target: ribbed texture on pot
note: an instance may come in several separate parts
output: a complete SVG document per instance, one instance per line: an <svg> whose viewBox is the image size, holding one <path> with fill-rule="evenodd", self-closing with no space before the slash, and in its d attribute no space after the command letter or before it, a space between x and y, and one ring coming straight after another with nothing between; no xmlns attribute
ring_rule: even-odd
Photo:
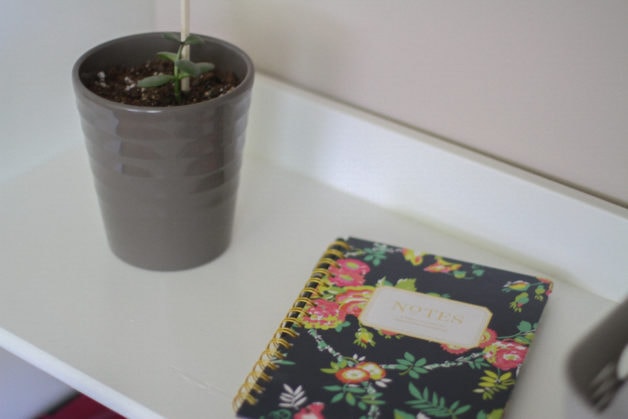
<svg viewBox="0 0 628 419"><path fill-rule="evenodd" d="M222 253L230 243L250 97L252 81L247 80L248 86L240 86L226 96L198 104L164 108L147 108L120 105L97 97L83 87L77 87L77 103L96 188L110 246L116 255L135 266L159 270L174 270L190 268L208 262Z"/></svg>

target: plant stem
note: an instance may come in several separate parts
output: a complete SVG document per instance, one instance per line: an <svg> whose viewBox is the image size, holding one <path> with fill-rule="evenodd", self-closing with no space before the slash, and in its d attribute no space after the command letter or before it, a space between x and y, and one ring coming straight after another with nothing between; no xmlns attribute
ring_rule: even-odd
<svg viewBox="0 0 628 419"><path fill-rule="evenodd" d="M185 42L189 35L189 0L180 0L181 10L181 42ZM190 78L185 78L181 80L181 88L184 92L188 92L190 89ZM185 45L182 50L182 59L189 60L190 58L190 45Z"/></svg>
<svg viewBox="0 0 628 419"><path fill-rule="evenodd" d="M175 62L173 73L175 79L173 84L174 90L174 95L177 103L181 103L182 99L181 94L181 80L179 77L179 69L177 63ZM177 53L177 61L181 59L181 57L184 46L182 42L179 46Z"/></svg>

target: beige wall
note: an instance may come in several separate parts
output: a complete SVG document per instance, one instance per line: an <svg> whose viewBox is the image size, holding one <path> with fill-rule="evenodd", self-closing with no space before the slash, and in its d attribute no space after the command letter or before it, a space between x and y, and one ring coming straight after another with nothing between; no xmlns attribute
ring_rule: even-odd
<svg viewBox="0 0 628 419"><path fill-rule="evenodd" d="M583 1L576 0L512 1L324 0L219 0L211 2L192 0L192 30L224 38L237 44L250 53L260 70L304 87L485 153L623 205L628 205L628 5L625 0ZM157 29L178 29L178 2L156 0Z"/></svg>

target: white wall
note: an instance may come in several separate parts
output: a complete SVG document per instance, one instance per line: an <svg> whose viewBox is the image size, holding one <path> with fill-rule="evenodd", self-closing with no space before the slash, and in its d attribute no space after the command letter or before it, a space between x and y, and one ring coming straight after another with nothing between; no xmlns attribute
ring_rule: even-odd
<svg viewBox="0 0 628 419"><path fill-rule="evenodd" d="M366 110L429 132L623 205L628 205L628 51L628 3L624 0L587 1L583 0L542 0L524 1L482 0L470 2L414 0L270 0L266 1L240 0L191 1L192 30L224 38L238 44L250 54L260 70ZM179 24L178 1L156 0L156 24L159 29L177 29Z"/></svg>
<svg viewBox="0 0 628 419"><path fill-rule="evenodd" d="M0 19L0 98L14 107L14 111L0 114L0 181L16 176L74 144L83 142L71 84L70 71L77 57L90 47L109 39L135 32L153 30L154 4L152 0L110 0L103 2L76 0L30 0L26 2L15 1L1 3ZM0 348L0 418L22 419L32 417L55 405L74 392L71 388ZM37 103L27 102L20 94L23 90L40 91ZM50 143L50 137L66 139L62 142ZM76 124L67 124L68 119L76 120ZM28 141L16 141L15 138L28 138ZM1 277L0 281L6 281L12 278Z"/></svg>
<svg viewBox="0 0 628 419"><path fill-rule="evenodd" d="M70 0L47 1L43 0L2 2L0 17L0 62L1 66L0 95L3 101L9 101L14 108L14 112L0 114L0 126L2 130L0 137L0 180L12 177L34 166L71 145L82 142L82 134L74 101L70 74L72 66L81 53L97 44L112 38L153 29L154 5L152 0L109 0L105 2ZM40 92L37 103L27 102L19 93L24 90L35 90ZM55 138L66 138L63 142L51 143L48 132L55 132ZM14 140L28 136L29 142ZM68 119L76 120L77 124L67 124Z"/></svg>

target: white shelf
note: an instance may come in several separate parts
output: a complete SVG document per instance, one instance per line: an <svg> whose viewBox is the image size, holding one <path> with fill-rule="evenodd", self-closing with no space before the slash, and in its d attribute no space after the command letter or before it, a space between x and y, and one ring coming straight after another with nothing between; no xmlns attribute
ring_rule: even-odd
<svg viewBox="0 0 628 419"><path fill-rule="evenodd" d="M615 302L625 294L627 286L607 273L619 270L622 260L614 257L628 241L627 212L415 133L261 76L257 79L232 246L221 258L201 268L175 273L157 273L133 268L116 259L107 248L85 152L77 146L18 178L0 184L0 261L5 270L0 281L0 346L124 415L132 417L233 417L230 401L328 243L337 237L351 235L553 278L557 284L509 407L512 417L563 417L563 396L566 390L563 361L571 345L614 306L608 291L615 289ZM552 250L547 244L573 239L555 236L575 221L581 224L580 240ZM491 197L481 192L509 188L493 214L493 224L473 221L486 219ZM594 255L587 263L599 265L601 274L578 273L582 254ZM458 197L463 208L450 207L445 197ZM537 203L549 209L532 220ZM543 234L539 227L553 221L554 229ZM455 167L458 183L443 173ZM537 241L528 242L532 222ZM448 188L442 195L429 182ZM469 195L469 184L484 182ZM520 205L517 214L511 213L512 205ZM409 176L400 187L399 175ZM611 254L600 251L600 242ZM588 291L580 286L589 280Z"/></svg>

